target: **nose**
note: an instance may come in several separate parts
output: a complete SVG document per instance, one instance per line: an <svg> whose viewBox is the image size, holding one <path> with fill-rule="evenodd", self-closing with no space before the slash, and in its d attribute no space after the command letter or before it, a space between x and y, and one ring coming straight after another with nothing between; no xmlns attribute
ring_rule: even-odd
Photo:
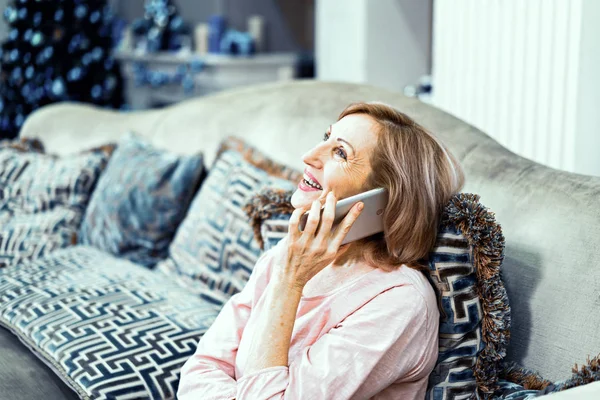
<svg viewBox="0 0 600 400"><path fill-rule="evenodd" d="M316 169L320 169L323 167L324 163L323 159L324 153L322 146L316 146L310 150L303 155L302 159L305 164L310 166Z"/></svg>

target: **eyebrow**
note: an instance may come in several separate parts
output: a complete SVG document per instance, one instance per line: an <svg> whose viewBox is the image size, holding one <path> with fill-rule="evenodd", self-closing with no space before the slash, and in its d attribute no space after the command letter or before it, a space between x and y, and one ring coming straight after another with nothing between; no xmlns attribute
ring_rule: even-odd
<svg viewBox="0 0 600 400"><path fill-rule="evenodd" d="M337 141L342 142L346 144L350 147L354 154L356 153L355 149L354 148L349 142L342 138L339 138L338 136ZM330 125L329 130L330 135L332 132L332 125Z"/></svg>

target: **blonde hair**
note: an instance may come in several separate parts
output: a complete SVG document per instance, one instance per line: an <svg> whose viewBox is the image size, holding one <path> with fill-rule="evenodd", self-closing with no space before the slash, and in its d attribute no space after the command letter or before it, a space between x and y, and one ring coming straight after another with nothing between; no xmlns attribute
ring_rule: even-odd
<svg viewBox="0 0 600 400"><path fill-rule="evenodd" d="M453 195L461 190L464 184L464 175L461 165L441 141L405 114L384 103L352 103L340 115L338 120L353 114L364 114L376 121L377 137L377 146L371 157L371 172L367 180L367 189L382 187L387 188L389 195L389 201L384 213L384 233L356 242L361 251L349 252L359 254L369 264L385 269L391 269L404 264L415 269L424 269L424 260L435 244L442 211Z"/></svg>

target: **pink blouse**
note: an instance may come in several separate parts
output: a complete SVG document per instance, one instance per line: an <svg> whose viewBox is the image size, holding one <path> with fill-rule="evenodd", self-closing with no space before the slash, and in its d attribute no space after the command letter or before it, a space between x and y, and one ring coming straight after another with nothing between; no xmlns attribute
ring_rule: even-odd
<svg viewBox="0 0 600 400"><path fill-rule="evenodd" d="M249 374L243 374L256 322L265 308L263 294L269 283L275 252L284 251L283 240L277 246L264 254L258 261L246 286L226 303L213 324L200 340L196 352L183 366L177 395L180 400L244 399L424 399L429 375L437 360L439 315L434 291L422 273L404 266L391 272L375 269L325 294L301 298L293 330L288 359L289 365L268 368Z"/></svg>

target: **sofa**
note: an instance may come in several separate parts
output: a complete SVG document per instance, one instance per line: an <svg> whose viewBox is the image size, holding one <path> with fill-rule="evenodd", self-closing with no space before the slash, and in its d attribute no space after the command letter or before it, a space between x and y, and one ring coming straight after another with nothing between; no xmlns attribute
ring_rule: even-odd
<svg viewBox="0 0 600 400"><path fill-rule="evenodd" d="M482 203L493 210L506 238L502 276L510 302L512 317L511 338L505 359L537 372L546 379L557 381L569 377L573 364L582 363L600 353L600 272L596 261L600 250L600 178L569 173L552 169L515 155L478 129L436 108L394 92L364 85L308 81L297 81L244 88L186 101L163 109L125 113L105 110L86 105L67 103L47 106L33 113L26 121L20 133L20 138L36 138L41 140L47 152L67 157L80 151L118 141L126 132L134 132L158 147L182 154L193 154L201 149L206 166L213 164L221 141L231 135L240 137L278 162L297 170L302 170L301 156L314 142L345 106L354 101L383 101L403 111L441 138L462 163L467 178L464 191L479 194ZM0 327L0 398L39 399L80 398L77 394L7 329ZM555 400L600 397L600 382L549 395Z"/></svg>

